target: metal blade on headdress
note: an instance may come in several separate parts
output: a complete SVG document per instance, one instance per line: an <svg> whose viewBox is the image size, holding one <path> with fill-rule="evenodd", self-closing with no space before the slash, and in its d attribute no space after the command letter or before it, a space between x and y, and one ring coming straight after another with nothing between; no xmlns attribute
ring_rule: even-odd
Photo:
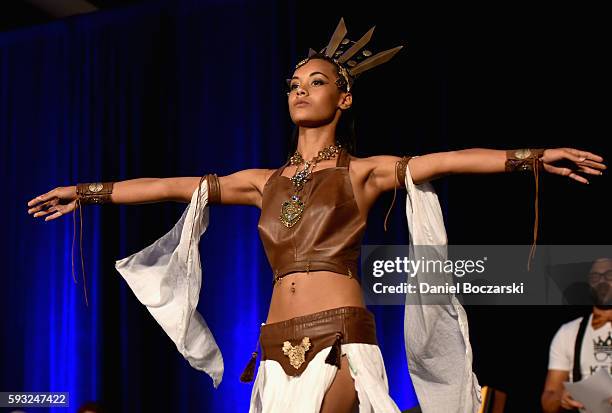
<svg viewBox="0 0 612 413"><path fill-rule="evenodd" d="M343 18L341 18L328 44L325 49L325 56L332 57L339 45L346 35L347 31Z"/></svg>
<svg viewBox="0 0 612 413"><path fill-rule="evenodd" d="M310 57L318 52L315 51L317 50L315 50L311 48L309 48L308 57Z"/></svg>
<svg viewBox="0 0 612 413"><path fill-rule="evenodd" d="M370 40L372 36L375 26L374 26L360 39L350 48L340 56L338 60L340 63L344 63L367 44Z"/></svg>
<svg viewBox="0 0 612 413"><path fill-rule="evenodd" d="M352 68L348 70L351 75L354 76L386 62L392 58L403 46L400 46L381 52L371 57Z"/></svg>

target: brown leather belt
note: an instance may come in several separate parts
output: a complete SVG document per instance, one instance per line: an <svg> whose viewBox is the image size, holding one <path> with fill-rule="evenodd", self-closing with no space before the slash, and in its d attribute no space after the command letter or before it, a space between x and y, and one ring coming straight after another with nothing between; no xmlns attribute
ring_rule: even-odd
<svg viewBox="0 0 612 413"><path fill-rule="evenodd" d="M356 343L377 344L375 322L373 314L367 309L362 307L340 307L261 326L259 339L262 353L262 360L274 360L280 363L286 374L292 376L300 375L318 352L327 347L332 346L326 362L339 366L341 354L331 355L335 351L340 351L340 344Z"/></svg>

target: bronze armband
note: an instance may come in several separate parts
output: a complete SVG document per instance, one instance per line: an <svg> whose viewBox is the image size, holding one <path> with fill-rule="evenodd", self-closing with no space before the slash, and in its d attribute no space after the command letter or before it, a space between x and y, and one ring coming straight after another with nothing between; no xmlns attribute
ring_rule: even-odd
<svg viewBox="0 0 612 413"><path fill-rule="evenodd" d="M534 167L540 168L540 159L542 156L545 149L520 149L516 150L506 150L505 172L526 171L533 171Z"/></svg>
<svg viewBox="0 0 612 413"><path fill-rule="evenodd" d="M77 183L76 188L77 197L80 201L80 204L96 204L111 203L111 195L113 190L114 182L97 182L95 183Z"/></svg>
<svg viewBox="0 0 612 413"><path fill-rule="evenodd" d="M410 156L403 156L402 159L396 162L396 174L398 183L400 187L404 187L405 185L405 173L408 162L412 157Z"/></svg>
<svg viewBox="0 0 612 413"><path fill-rule="evenodd" d="M404 188L405 186L406 169L408 162L412 157L410 156L403 156L400 160L395 163L395 175L398 183L400 187ZM395 201L396 195L397 185L394 185L394 193L393 197L392 202L386 214L384 222L384 230L387 231L387 220Z"/></svg>
<svg viewBox="0 0 612 413"><path fill-rule="evenodd" d="M208 188L208 205L217 204L221 204L221 191L218 176L215 174L207 174L205 179L207 180Z"/></svg>

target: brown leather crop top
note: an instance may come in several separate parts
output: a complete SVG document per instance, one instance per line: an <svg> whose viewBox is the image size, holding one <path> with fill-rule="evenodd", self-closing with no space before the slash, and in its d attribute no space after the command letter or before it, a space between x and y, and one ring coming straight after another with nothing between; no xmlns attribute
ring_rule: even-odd
<svg viewBox="0 0 612 413"><path fill-rule="evenodd" d="M350 154L342 147L337 157L336 166L314 171L302 190L302 198L306 206L300 220L290 228L285 227L279 218L282 203L290 198L293 188L291 179L281 175L289 161L273 173L266 183L263 190L261 214L258 225L258 230L268 259L272 268L274 281L292 272L325 270L345 274L358 280L358 262L361 244L366 226L365 220L361 218L349 177Z"/></svg>

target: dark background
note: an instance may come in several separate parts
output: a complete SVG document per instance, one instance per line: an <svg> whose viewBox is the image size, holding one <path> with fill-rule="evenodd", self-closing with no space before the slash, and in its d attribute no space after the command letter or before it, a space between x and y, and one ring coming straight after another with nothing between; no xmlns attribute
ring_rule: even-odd
<svg viewBox="0 0 612 413"><path fill-rule="evenodd" d="M0 391L70 391L74 406L88 399L102 400L114 411L243 411L251 388L236 381L255 343L257 326L265 317L270 293L269 268L255 230L259 211L245 207L211 208L211 227L200 243L205 274L200 306L225 356L225 381L214 391L207 377L190 368L115 271L113 262L152 243L173 226L186 204L93 207L85 210L84 244L89 306L84 305L77 238L75 257L78 285L72 283L70 250L73 232L72 216L46 224L27 215L26 201L57 186L100 180L121 180L142 177L197 176L210 172L225 174L252 167L276 168L283 163L291 130L284 94L284 80L310 47L322 49L342 15L354 41L376 23L372 48L376 51L402 44L406 47L390 62L365 74L355 87L358 142L356 156L417 154L466 148L575 147L610 158L607 93L608 78L606 28L602 10L580 6L538 6L530 3L420 6L390 2L359 4L352 2L185 2L90 2L101 10L86 14L61 18L19 2L3 3L0 39L0 110L1 174L7 196L0 209L6 219L0 259L7 263L2 297L3 329ZM509 393L507 412L536 412L546 373L549 343L559 326L588 311L588 307L527 307L467 307L476 373L481 385L491 385ZM534 183L530 174L453 176L436 181L451 244L528 244L532 242ZM544 175L540 180L540 244L610 244L609 179L606 173L586 186L559 176ZM416 403L407 376L402 334L403 307L376 307L378 331L393 396L402 410ZM389 193L380 198L372 210L364 244L407 244L403 192L390 217L391 230L383 232L384 215L393 195Z"/></svg>

